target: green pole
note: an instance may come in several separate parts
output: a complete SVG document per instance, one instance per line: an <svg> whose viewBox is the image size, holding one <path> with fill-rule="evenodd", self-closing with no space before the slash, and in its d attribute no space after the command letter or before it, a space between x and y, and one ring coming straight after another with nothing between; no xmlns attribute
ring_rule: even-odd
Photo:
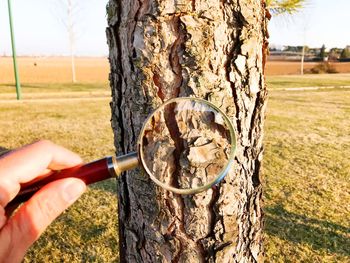
<svg viewBox="0 0 350 263"><path fill-rule="evenodd" d="M16 82L16 86L17 100L20 100L21 98L21 88L20 83L18 70L16 58L16 54L15 43L13 26L12 15L11 0L8 0L8 4L9 20L11 36L12 51L14 70L15 78Z"/></svg>

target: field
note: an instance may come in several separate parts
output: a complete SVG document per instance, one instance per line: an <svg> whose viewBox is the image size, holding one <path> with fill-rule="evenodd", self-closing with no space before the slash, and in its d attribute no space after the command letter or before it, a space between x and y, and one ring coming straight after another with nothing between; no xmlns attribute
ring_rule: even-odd
<svg viewBox="0 0 350 263"><path fill-rule="evenodd" d="M44 84L53 83L57 84L70 82L72 78L71 75L70 58L64 57L59 57L55 58L49 57L19 57L17 60L21 82L34 84L42 83ZM105 83L108 79L109 69L108 58L92 58L84 57L82 58L76 58L75 65L76 63L76 77L78 82L89 83ZM12 83L14 78L12 62L12 57L2 57L0 60L0 84Z"/></svg>
<svg viewBox="0 0 350 263"><path fill-rule="evenodd" d="M266 126L265 147L265 154L263 164L264 185L265 189L266 243L267 262L350 262L350 207L349 178L350 164L349 160L350 152L350 90L339 89L313 91L274 91L270 92Z"/></svg>
<svg viewBox="0 0 350 263"><path fill-rule="evenodd" d="M109 97L99 98L91 97L87 99L73 99L67 98L66 94L62 94L62 98L55 95L48 99L35 99L18 103L9 101L0 101L0 147L10 149L43 138L49 139L74 151L79 153L85 161L91 161L114 153L113 137L109 121ZM116 185L115 180L111 179L90 187L89 191L71 208L57 219L49 228L44 235L28 253L25 262L115 262L118 256L117 241L117 212Z"/></svg>
<svg viewBox="0 0 350 263"><path fill-rule="evenodd" d="M54 58L48 57L19 57L18 62L21 82L26 83L40 83L44 84L53 83L57 84L62 83L67 83L71 81L70 59L66 57L58 57ZM81 57L76 59L76 74L78 82L89 83L104 83L108 80L109 66L107 58L93 58ZM266 68L266 75L294 75L300 73L300 62L278 61L268 61ZM12 57L5 57L0 59L0 84L7 84L13 82L13 74ZM350 73L350 62L345 62L343 63L332 63L339 73ZM306 71L317 65L317 63L312 62L303 63Z"/></svg>
<svg viewBox="0 0 350 263"><path fill-rule="evenodd" d="M297 76L268 76L267 81L270 89L265 134L265 153L262 170L264 188L265 234L266 262L350 262L350 184L349 180L350 162L350 89L341 87L350 85L350 73L337 75ZM15 102L14 89L10 79L3 81L0 77L0 147L8 149L14 148L41 138L50 139L81 154L86 161L114 153L113 138L110 123L110 92L106 80L92 81L86 83L70 84L68 76L65 82L28 82L23 85L23 101ZM27 254L24 262L118 262L117 209L116 186L115 181L110 180L93 185L83 197L54 222ZM334 86L317 90L284 90L284 88Z"/></svg>
<svg viewBox="0 0 350 263"><path fill-rule="evenodd" d="M268 61L266 67L266 74L269 75L291 75L300 74L300 70L301 66L300 62L280 61ZM336 71L339 73L350 73L350 62L341 62L343 63L335 62L331 62L330 64L335 67ZM309 70L317 65L319 63L313 62L305 62L304 65L304 69L305 71Z"/></svg>

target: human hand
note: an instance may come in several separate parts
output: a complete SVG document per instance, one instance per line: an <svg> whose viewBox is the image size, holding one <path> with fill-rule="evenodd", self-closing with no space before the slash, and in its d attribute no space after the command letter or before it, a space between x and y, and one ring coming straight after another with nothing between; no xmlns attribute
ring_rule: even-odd
<svg viewBox="0 0 350 263"><path fill-rule="evenodd" d="M76 201L85 190L86 186L84 182L75 178L68 178L54 181L46 185L36 193L16 211L14 215L8 218L6 216L5 206L19 193L21 184L33 181L49 175L51 170L59 170L75 166L82 162L79 156L64 148L54 144L52 142L43 140L23 147L8 154L0 158L0 262L20 262L24 256L27 250L39 237L50 223L75 201Z"/></svg>

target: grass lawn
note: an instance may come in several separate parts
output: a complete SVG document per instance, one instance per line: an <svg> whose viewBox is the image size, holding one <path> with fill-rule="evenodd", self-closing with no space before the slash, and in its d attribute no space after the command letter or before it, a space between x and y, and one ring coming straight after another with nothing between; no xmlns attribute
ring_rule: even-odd
<svg viewBox="0 0 350 263"><path fill-rule="evenodd" d="M350 262L350 195L349 191L350 151L350 89L330 89L311 91L280 91L281 83L289 87L293 86L289 77L269 77L268 82L272 87L268 104L265 138L265 153L263 165L265 214L265 234L266 262ZM85 99L63 99L70 93L89 92L90 86L81 85L78 92L74 86L60 84L60 90L69 93L61 93L57 100L37 99L18 102L4 100L8 94L0 87L0 146L6 148L14 148L40 138L50 139L81 154L87 162L114 153L113 138L110 123L109 97ZM118 254L116 185L113 179L93 185L83 197L54 222L27 254L24 262L117 262ZM299 76L295 80L296 86L315 86L319 80L305 78L303 83ZM45 90L51 86L36 85L36 88ZM29 97L38 98L40 91L36 96L27 90ZM326 81L337 81L333 75L328 77ZM109 90L101 85L101 94ZM50 88L49 92L58 92Z"/></svg>
<svg viewBox="0 0 350 263"><path fill-rule="evenodd" d="M265 210L265 225L267 262L350 262L350 183L349 179L350 165L350 90L333 89L314 91L274 91L270 92L265 133L265 154L263 163Z"/></svg>
<svg viewBox="0 0 350 263"><path fill-rule="evenodd" d="M41 138L49 139L72 150L77 152L87 161L114 154L113 136L110 124L110 113L109 104L110 98L101 99L91 98L91 100L66 100L62 99L55 102L51 100L14 102L0 102L0 147L11 149ZM111 179L96 184L89 188L88 192L76 203L55 221L27 254L25 262L116 262L118 257L116 180Z"/></svg>
<svg viewBox="0 0 350 263"><path fill-rule="evenodd" d="M44 98L67 97L69 98L74 97L84 97L93 95L104 96L111 94L109 83L66 83L28 84L21 84L22 98L25 99ZM16 99L16 90L13 84L0 84L0 100L5 99Z"/></svg>
<svg viewBox="0 0 350 263"><path fill-rule="evenodd" d="M291 88L308 87L313 87L346 86L350 87L350 74L311 74L306 75L292 75L270 76L266 77L269 89L274 89L272 90L279 89Z"/></svg>

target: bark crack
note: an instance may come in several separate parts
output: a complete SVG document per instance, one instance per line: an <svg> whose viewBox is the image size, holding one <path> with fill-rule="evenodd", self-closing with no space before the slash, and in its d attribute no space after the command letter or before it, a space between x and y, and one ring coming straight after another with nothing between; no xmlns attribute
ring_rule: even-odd
<svg viewBox="0 0 350 263"><path fill-rule="evenodd" d="M217 207L216 205L219 199L220 195L220 185L217 185L212 187L212 197L208 205L209 221L209 231L205 239L210 239L215 240L215 226L218 220L218 214ZM215 245L215 243L213 243L212 248L207 249L206 253L204 254L206 262L211 258L213 258L215 263L216 254L216 250L214 249ZM222 237L221 236L221 240L216 240L216 243L222 241ZM201 244L203 248L204 251L204 247L203 244Z"/></svg>
<svg viewBox="0 0 350 263"><path fill-rule="evenodd" d="M231 35L234 40L230 50L227 55L226 62L224 66L226 75L226 79L230 84L232 92L232 96L234 101L235 111L235 115L237 131L239 133L243 132L242 131L241 123L242 119L240 115L240 107L241 101L239 97L237 89L239 88L235 84L230 78L230 74L235 68L234 72L240 75L241 79L244 79L244 77L235 65L234 61L241 52L241 48L242 44L241 37L243 27L245 23L243 22L242 15L239 10L235 14L235 22L237 23L236 28L236 38L233 31ZM239 1L238 4L239 7Z"/></svg>
<svg viewBox="0 0 350 263"><path fill-rule="evenodd" d="M116 68L112 68L111 73L117 77L112 78L112 87L115 92L114 100L115 104L113 110L116 111L116 117L114 120L118 127L117 132L120 133L120 137L118 136L115 138L119 138L117 148L121 149L124 154L126 150L125 143L125 131L123 115L122 109L123 103L123 93L124 72L122 60L122 43L120 37L121 11L122 8L120 0L115 0L113 8L110 6L112 12L118 15L112 17L117 20L112 24L108 25L114 40L114 45L116 52L112 53L112 54ZM122 200L119 201L123 203L124 210L120 217L126 217L121 220L127 220L130 216L131 213L129 204L130 202L129 192L125 174L120 177L119 186L123 189L118 197ZM120 248L120 258L125 261L126 258L126 253L125 242L119 242ZM119 230L119 235L124 239L126 234L124 228L120 227Z"/></svg>
<svg viewBox="0 0 350 263"><path fill-rule="evenodd" d="M120 36L119 29L121 21L120 12L121 14L120 8L121 10L120 1L118 0L116 2L118 7L117 8L119 12L118 19L116 23L113 27L113 34L115 38L117 53L116 59L118 64L118 69L120 69L116 72L118 76L117 84L116 82L115 87L117 91L117 96L115 97L118 113L118 117L116 121L118 122L119 130L121 139L119 143L123 153L127 152L126 151L124 142L125 140L123 117L122 107L123 101L123 91L124 73L121 55L122 46Z"/></svg>
<svg viewBox="0 0 350 263"><path fill-rule="evenodd" d="M177 80L172 88L173 93L172 91L171 98L178 97L178 96L180 92L180 88L182 84L183 79L182 72L182 67L180 61L180 57L182 54L184 48L183 47L186 37L186 33L183 29L181 20L179 16L175 15L174 14L172 23L173 23L175 31L175 33L177 37L175 41L171 47L169 58L170 63L172 70L175 75Z"/></svg>

